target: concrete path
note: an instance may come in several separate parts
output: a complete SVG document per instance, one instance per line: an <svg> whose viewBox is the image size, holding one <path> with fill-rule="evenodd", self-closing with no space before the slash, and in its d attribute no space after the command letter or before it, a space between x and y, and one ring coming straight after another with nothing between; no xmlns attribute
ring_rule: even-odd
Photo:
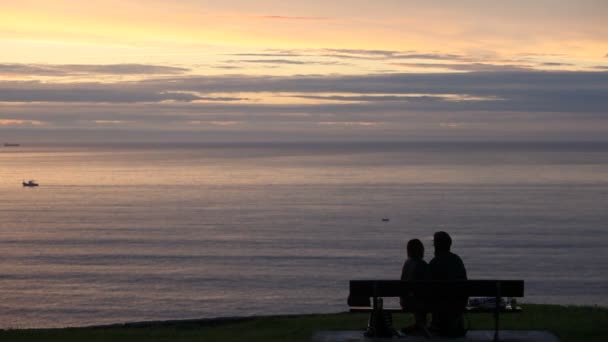
<svg viewBox="0 0 608 342"><path fill-rule="evenodd" d="M494 334L494 330L476 330L468 332L466 336L461 338L446 338L436 337L428 339L424 337L411 336L400 338L396 337L390 338L367 338L363 336L363 331L319 331L314 334L312 340L314 342L390 342L404 341L413 342L453 342L476 341L483 341L488 342L493 341ZM520 331L500 330L500 342L526 342L530 341L541 342L559 342L559 339L551 333L546 331Z"/></svg>

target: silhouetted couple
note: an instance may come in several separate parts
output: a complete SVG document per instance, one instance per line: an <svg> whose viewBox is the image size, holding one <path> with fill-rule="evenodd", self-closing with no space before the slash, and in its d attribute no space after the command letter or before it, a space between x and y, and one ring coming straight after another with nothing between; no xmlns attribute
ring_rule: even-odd
<svg viewBox="0 0 608 342"><path fill-rule="evenodd" d="M442 296L434 293L432 297L414 293L401 299L401 307L408 312L414 312L415 324L404 329L403 333L416 335L423 334L428 334L427 325L427 311L432 311L432 320L429 328L431 332L443 336L456 337L465 335L463 312L468 299L462 296ZM450 236L445 232L441 231L434 234L433 245L434 243L435 256L428 265L424 260L424 247L421 241L417 239L410 240L407 245L407 259L402 268L401 280L409 281L424 280L442 281L459 280L466 280L467 276L465 267L460 257L450 251L452 241Z"/></svg>

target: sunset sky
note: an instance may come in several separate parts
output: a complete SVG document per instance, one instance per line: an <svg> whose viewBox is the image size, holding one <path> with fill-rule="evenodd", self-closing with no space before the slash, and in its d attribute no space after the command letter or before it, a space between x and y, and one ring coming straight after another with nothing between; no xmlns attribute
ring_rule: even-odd
<svg viewBox="0 0 608 342"><path fill-rule="evenodd" d="M0 0L0 140L76 141L132 140L137 141L339 140L480 139L604 139L608 134L608 4L602 0L562 1L557 0L515 1L409 1L401 0L353 1L294 1L110 0L94 2L63 0L50 1Z"/></svg>

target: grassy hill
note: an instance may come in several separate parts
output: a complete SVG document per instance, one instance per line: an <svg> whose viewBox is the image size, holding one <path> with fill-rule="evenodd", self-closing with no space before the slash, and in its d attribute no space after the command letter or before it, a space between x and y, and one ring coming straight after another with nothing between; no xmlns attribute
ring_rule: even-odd
<svg viewBox="0 0 608 342"><path fill-rule="evenodd" d="M113 342L130 341L169 341L173 342L198 341L222 341L226 342L237 341L262 342L283 341L309 341L313 332L317 330L363 330L367 323L367 316L363 314L342 314L282 316L242 318L139 323L103 327L89 328L8 330L0 331L0 341L109 341ZM521 330L548 330L554 333L563 341L608 341L608 308L573 306L541 305L523 305L525 311L521 314L500 316L502 329ZM493 325L492 315L483 314L469 315L471 329L492 329ZM410 315L394 315L395 327L401 327L410 323Z"/></svg>

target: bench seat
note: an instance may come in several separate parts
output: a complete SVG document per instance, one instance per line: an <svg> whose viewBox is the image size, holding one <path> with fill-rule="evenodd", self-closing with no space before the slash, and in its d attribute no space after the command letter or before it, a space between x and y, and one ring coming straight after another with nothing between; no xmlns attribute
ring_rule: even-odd
<svg viewBox="0 0 608 342"><path fill-rule="evenodd" d="M464 313L494 313L497 309L493 308L467 307L466 307ZM357 307L350 307L349 312L354 313L368 313L374 310L372 306L359 306ZM501 307L499 310L500 313L518 313L522 312L522 308L519 306L512 308L509 306L507 307ZM400 308L383 308L383 311L394 313L401 313L412 312L410 311L406 311Z"/></svg>

